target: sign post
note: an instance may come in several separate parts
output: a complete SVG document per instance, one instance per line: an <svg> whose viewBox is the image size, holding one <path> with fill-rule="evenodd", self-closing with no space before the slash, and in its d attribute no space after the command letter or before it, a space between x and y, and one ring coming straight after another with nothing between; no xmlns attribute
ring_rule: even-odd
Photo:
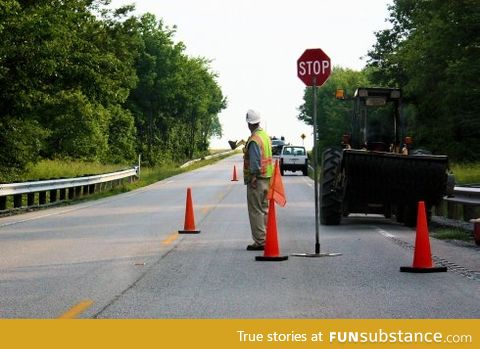
<svg viewBox="0 0 480 349"><path fill-rule="evenodd" d="M310 257L316 257L335 256L342 255L339 253L320 253L319 225L320 211L319 202L318 171L318 159L317 138L318 134L317 123L317 87L321 87L325 83L329 77L331 72L331 62L329 58L322 49L307 49L300 57L297 61L297 76L309 87L313 87L313 133L314 147L313 151L314 159L313 163L314 167L314 181L315 203L315 253L301 253L293 254L293 256Z"/></svg>

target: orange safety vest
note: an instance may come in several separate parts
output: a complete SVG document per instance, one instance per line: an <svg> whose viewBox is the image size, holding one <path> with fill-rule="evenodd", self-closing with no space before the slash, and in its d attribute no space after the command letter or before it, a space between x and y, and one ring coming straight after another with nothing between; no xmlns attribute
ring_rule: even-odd
<svg viewBox="0 0 480 349"><path fill-rule="evenodd" d="M260 150L261 160L260 173L259 178L272 178L274 168L272 158L272 152L271 141L266 132L259 128L258 128L248 139L244 149L244 178L246 183L249 183L251 175L248 148L251 142L255 142L259 146Z"/></svg>

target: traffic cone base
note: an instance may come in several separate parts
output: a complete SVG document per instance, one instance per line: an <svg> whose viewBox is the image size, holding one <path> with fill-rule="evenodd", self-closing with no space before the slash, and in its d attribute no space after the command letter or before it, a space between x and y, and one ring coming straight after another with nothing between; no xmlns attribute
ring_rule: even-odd
<svg viewBox="0 0 480 349"><path fill-rule="evenodd" d="M200 230L179 230L178 233L181 234L197 234L201 232Z"/></svg>
<svg viewBox="0 0 480 349"><path fill-rule="evenodd" d="M186 204L185 217L184 225L184 229L177 232L180 234L197 234L201 232L195 228L195 223L193 207L192 199L191 194L191 188L187 188Z"/></svg>
<svg viewBox="0 0 480 349"><path fill-rule="evenodd" d="M403 266L405 267L400 267L400 271L402 272L419 273L426 273L443 272L447 272L447 267L433 267L427 268L411 267L407 267Z"/></svg>
<svg viewBox="0 0 480 349"><path fill-rule="evenodd" d="M417 223L413 265L410 267L400 267L400 272L423 273L446 272L447 268L442 266L438 267L433 265L430 246L428 227L426 216L425 204L422 200L418 204Z"/></svg>
<svg viewBox="0 0 480 349"><path fill-rule="evenodd" d="M269 207L267 221L266 235L264 252L264 256L256 256L255 259L257 261L283 261L288 259L288 256L279 256L279 248L277 234L277 229L275 207L275 202L273 198L269 202Z"/></svg>
<svg viewBox="0 0 480 349"><path fill-rule="evenodd" d="M288 260L288 256L256 256L255 259L257 261L281 261Z"/></svg>

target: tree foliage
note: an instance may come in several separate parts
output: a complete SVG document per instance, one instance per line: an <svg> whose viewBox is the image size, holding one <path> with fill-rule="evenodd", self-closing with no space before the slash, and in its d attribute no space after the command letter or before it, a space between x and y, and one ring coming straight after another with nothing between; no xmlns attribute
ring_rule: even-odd
<svg viewBox="0 0 480 349"><path fill-rule="evenodd" d="M206 59L188 57L184 52L184 45L173 41L174 30L167 28L150 13L138 18L130 15L132 6L115 9L108 8L109 0L58 0L40 1L1 0L0 5L0 86L0 147L0 174L23 169L29 163L41 158L63 157L106 162L126 162L134 160L138 153L143 153L149 164L183 160L207 149L210 136L221 133L217 115L227 104Z"/></svg>
<svg viewBox="0 0 480 349"><path fill-rule="evenodd" d="M391 28L376 33L377 42L369 53L369 64L373 69L372 79L374 83L401 86L407 99L415 108L416 140L437 153L446 153L456 160L471 161L480 159L480 91L478 87L480 83L480 3L476 0L431 0L425 1L403 0L395 0L390 8L390 18Z"/></svg>
<svg viewBox="0 0 480 349"><path fill-rule="evenodd" d="M180 161L191 158L196 154L208 151L209 139L213 136L221 134L217 114L226 107L226 102L216 81L216 76L210 72L208 61L202 58L191 58L184 54L185 46L181 43L173 43L174 29L166 27L151 14L146 14L140 18L139 29L143 41L143 45L136 66L139 82L136 89L132 91L127 104L129 109L134 113L138 132L139 149L148 163L153 164L165 161Z"/></svg>
<svg viewBox="0 0 480 349"><path fill-rule="evenodd" d="M341 134L348 127L343 114L348 114L347 105L341 106L333 99L335 87L350 89L350 96L354 89L363 85L369 87L399 87L403 90L404 100L404 111L409 122L408 131L413 137L416 146L426 148L437 154L446 154L456 161L480 161L480 85L480 2L476 0L395 0L389 8L390 13L388 20L391 27L376 33L376 42L368 54L368 66L360 73L338 69L334 70L327 84L318 90L319 95L318 104L319 148L338 144ZM312 96L311 89L305 89L304 103L301 107L299 119L311 124L312 107ZM344 80L345 76L349 76L350 80Z"/></svg>

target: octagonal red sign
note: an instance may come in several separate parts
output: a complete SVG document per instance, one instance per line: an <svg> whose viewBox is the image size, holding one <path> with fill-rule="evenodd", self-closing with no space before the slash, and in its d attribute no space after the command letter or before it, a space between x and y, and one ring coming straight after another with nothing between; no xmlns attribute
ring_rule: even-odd
<svg viewBox="0 0 480 349"><path fill-rule="evenodd" d="M308 86L322 86L327 80L330 75L331 71L331 65L330 58L322 51L324 50L317 48L319 49L308 49L301 55L297 61L297 76Z"/></svg>

